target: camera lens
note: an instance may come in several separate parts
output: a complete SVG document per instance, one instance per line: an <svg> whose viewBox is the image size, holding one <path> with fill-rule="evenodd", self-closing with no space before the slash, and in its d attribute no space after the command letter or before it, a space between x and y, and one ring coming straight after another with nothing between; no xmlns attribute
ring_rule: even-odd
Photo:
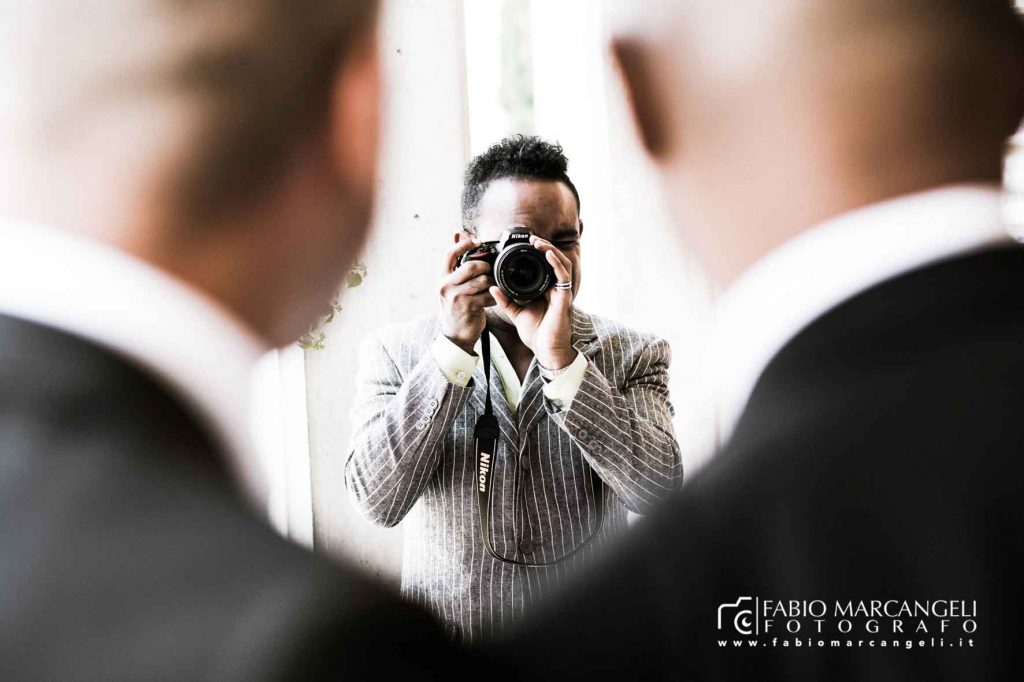
<svg viewBox="0 0 1024 682"><path fill-rule="evenodd" d="M541 252L529 245L511 247L502 252L495 267L495 277L498 284L507 295L519 301L529 301L538 298L549 288L552 282L552 270Z"/></svg>
<svg viewBox="0 0 1024 682"><path fill-rule="evenodd" d="M506 266L504 272L506 280L510 286L520 291L524 291L534 289L542 283L543 273L536 261L530 258L521 256L513 259Z"/></svg>

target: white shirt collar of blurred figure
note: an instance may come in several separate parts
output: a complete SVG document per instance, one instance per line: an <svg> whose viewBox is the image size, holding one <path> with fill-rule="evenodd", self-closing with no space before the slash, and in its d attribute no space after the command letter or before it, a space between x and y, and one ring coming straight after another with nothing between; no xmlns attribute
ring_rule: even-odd
<svg viewBox="0 0 1024 682"><path fill-rule="evenodd" d="M0 220L0 312L71 333L129 358L150 370L185 398L227 450L230 468L247 498L261 510L267 509L267 487L263 468L249 441L250 388L253 366L266 347L244 324L200 291L162 271L112 247L62 231L14 221Z"/></svg>
<svg viewBox="0 0 1024 682"><path fill-rule="evenodd" d="M995 185L950 185L882 202L837 216L787 241L757 261L726 290L717 303L711 349L719 444L723 444L733 431L759 377L776 353L812 321L844 301L880 282L927 265L996 244L1013 242L1003 224L1003 192Z"/></svg>

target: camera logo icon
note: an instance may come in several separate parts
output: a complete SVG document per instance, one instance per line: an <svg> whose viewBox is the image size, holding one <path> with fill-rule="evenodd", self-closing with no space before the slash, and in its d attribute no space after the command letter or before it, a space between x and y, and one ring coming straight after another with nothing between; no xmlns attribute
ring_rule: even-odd
<svg viewBox="0 0 1024 682"><path fill-rule="evenodd" d="M723 617L726 619L732 618L732 626L739 634L746 635L750 635L754 633L755 623L753 609L748 607L752 606L753 598L748 596L738 598L736 602L732 603L723 603L718 607L717 622L717 627L719 630L723 629ZM742 608L746 602L752 602L747 608Z"/></svg>

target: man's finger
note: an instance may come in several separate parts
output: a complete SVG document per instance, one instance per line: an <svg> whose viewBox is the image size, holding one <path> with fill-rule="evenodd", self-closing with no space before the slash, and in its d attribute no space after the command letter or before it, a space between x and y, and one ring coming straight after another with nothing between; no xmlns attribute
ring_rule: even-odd
<svg viewBox="0 0 1024 682"><path fill-rule="evenodd" d="M572 283L570 267L571 269L571 264L562 261L554 251L546 251L546 259L554 271L556 283ZM571 289L553 288L556 294L560 292L564 293L571 294Z"/></svg>
<svg viewBox="0 0 1024 682"><path fill-rule="evenodd" d="M571 275L571 262L563 252L548 241L538 237L534 237L532 244L541 252L546 254L554 254L558 260ZM558 281L569 281L569 279L561 280Z"/></svg>
<svg viewBox="0 0 1024 682"><path fill-rule="evenodd" d="M475 313L483 311L486 308L494 304L492 297L488 291L485 290L480 293L468 296L467 295L463 301L465 309Z"/></svg>
<svg viewBox="0 0 1024 682"><path fill-rule="evenodd" d="M489 292L498 307L507 314L510 319L514 321L521 311L522 307L509 299L497 286L490 286Z"/></svg>
<svg viewBox="0 0 1024 682"><path fill-rule="evenodd" d="M459 286L479 276L490 276L491 268L490 264L482 261L471 261L459 266L452 273L446 273L445 281L452 286Z"/></svg>
<svg viewBox="0 0 1024 682"><path fill-rule="evenodd" d="M474 237L469 237L458 242L450 249L446 253L444 274L452 273L457 267L459 258L464 254L480 245L480 241Z"/></svg>
<svg viewBox="0 0 1024 682"><path fill-rule="evenodd" d="M475 295L482 292L486 293L493 284L493 281L488 274L482 274L468 280L459 285L454 291L455 294L471 295Z"/></svg>

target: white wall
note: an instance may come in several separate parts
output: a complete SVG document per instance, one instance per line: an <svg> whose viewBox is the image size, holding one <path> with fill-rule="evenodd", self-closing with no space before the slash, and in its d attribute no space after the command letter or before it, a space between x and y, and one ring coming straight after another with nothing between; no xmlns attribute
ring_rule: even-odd
<svg viewBox="0 0 1024 682"><path fill-rule="evenodd" d="M309 423L307 413L307 392L303 352L297 345L265 354L253 371L251 422L254 447L259 454L267 474L268 512L271 521L281 534L307 547L313 545L313 522L309 449Z"/></svg>

